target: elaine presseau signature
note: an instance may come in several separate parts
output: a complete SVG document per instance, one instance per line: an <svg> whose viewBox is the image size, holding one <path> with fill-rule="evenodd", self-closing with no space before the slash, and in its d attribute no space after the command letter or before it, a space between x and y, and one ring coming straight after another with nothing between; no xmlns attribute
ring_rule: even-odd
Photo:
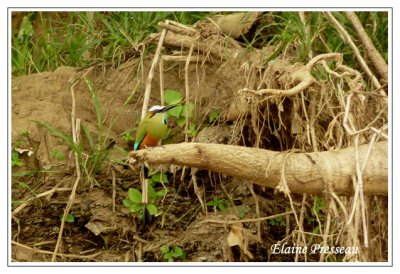
<svg viewBox="0 0 400 274"><path fill-rule="evenodd" d="M310 247L306 246L292 246L284 244L277 243L272 245L271 248L272 254L328 254L355 254L359 253L358 247L350 246L325 246L318 244L314 244Z"/></svg>

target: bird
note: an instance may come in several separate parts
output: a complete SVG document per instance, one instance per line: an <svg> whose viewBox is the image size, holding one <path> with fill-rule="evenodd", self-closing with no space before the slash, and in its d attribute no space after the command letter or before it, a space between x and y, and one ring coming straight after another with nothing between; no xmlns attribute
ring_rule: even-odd
<svg viewBox="0 0 400 274"><path fill-rule="evenodd" d="M156 105L151 107L147 112L145 116L140 123L138 127L134 145L132 150L136 151L148 147L152 147L156 146L161 145L161 140L165 139L168 133L167 116L167 111L177 106L177 104L171 104L173 105L163 106ZM148 203L148 196L147 192L148 182L149 175L148 168L142 165L142 169L144 174L144 178L142 182L142 201L143 207L142 218L142 222L145 226L150 223L152 218L146 207Z"/></svg>
<svg viewBox="0 0 400 274"><path fill-rule="evenodd" d="M165 138L168 132L167 120L167 116L166 112L171 109L177 106L177 103L172 105L164 106L160 106L156 105L151 107L147 112L144 118L140 123L138 127L134 145L134 151L148 147L152 147L160 145L161 140Z"/></svg>

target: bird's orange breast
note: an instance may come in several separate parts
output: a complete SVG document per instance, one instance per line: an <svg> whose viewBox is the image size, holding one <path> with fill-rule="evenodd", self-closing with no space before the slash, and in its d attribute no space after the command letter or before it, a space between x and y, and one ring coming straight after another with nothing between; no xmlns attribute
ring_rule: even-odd
<svg viewBox="0 0 400 274"><path fill-rule="evenodd" d="M160 140L156 138L154 138L148 133L147 133L144 138L140 145L140 149L144 149L146 147L153 147L158 145Z"/></svg>

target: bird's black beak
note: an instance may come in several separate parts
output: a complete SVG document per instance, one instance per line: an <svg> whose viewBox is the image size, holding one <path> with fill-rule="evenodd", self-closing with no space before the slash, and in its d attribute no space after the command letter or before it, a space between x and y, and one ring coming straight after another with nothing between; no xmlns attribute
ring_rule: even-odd
<svg viewBox="0 0 400 274"><path fill-rule="evenodd" d="M177 106L179 104L171 104L173 105L169 105L164 108L162 112L165 112Z"/></svg>

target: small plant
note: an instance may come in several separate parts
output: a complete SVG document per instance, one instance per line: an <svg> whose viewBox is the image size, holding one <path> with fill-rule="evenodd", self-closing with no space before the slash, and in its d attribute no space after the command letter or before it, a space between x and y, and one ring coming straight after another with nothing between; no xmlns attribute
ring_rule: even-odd
<svg viewBox="0 0 400 274"><path fill-rule="evenodd" d="M196 136L198 132L198 128L195 127L197 126L193 123L191 123L188 130L185 132L190 135L188 136L194 137Z"/></svg>
<svg viewBox="0 0 400 274"><path fill-rule="evenodd" d="M244 218L246 214L250 211L250 208L246 206L239 206L238 210L239 212L239 218L242 219Z"/></svg>
<svg viewBox="0 0 400 274"><path fill-rule="evenodd" d="M11 166L14 167L19 167L24 165L25 164L21 161L21 157L20 157L24 150L19 150L19 148L23 147L26 143L30 141L29 139L28 132L27 130L22 130L19 132L19 136L14 140L16 141L12 144L11 159Z"/></svg>
<svg viewBox="0 0 400 274"><path fill-rule="evenodd" d="M220 113L217 111L212 111L208 116L208 123L211 124L212 124L219 119Z"/></svg>
<svg viewBox="0 0 400 274"><path fill-rule="evenodd" d="M314 199L314 203L312 208L311 209L311 217L307 217L307 223L310 225L318 222L316 219L318 218L320 222L326 221L325 220L325 215L323 211L325 210L326 206L324 200L316 196Z"/></svg>
<svg viewBox="0 0 400 274"><path fill-rule="evenodd" d="M131 213L135 213L138 217L140 219L142 218L143 210L144 210L144 206L142 203L142 192L137 189L133 188L129 188L128 193L128 198L123 200L123 205L128 208L128 209ZM157 214L158 210L155 204L154 204L160 197L164 196L165 192L165 190L163 189L159 191L156 192L151 184L152 183L149 183L148 188L148 192L150 203L146 205L146 207L151 216L155 216Z"/></svg>
<svg viewBox="0 0 400 274"><path fill-rule="evenodd" d="M125 131L120 135L122 135L122 139L127 143L131 143L135 141L135 137L132 134L132 132L137 130L137 127L136 127L129 129Z"/></svg>
<svg viewBox="0 0 400 274"><path fill-rule="evenodd" d="M73 214L69 213L68 213L66 217L65 222L70 223L74 223L75 220ZM60 220L62 220L63 216L62 214L60 217Z"/></svg>
<svg viewBox="0 0 400 274"><path fill-rule="evenodd" d="M164 184L168 183L168 179L166 174L162 172L158 172L154 173L151 177L152 185L153 187L155 182L156 183L158 182Z"/></svg>
<svg viewBox="0 0 400 274"><path fill-rule="evenodd" d="M222 212L226 211L227 205L227 204L226 200L218 198L215 198L211 201L207 202L206 206L212 206L214 211L219 210Z"/></svg>
<svg viewBox="0 0 400 274"><path fill-rule="evenodd" d="M177 118L176 123L179 127L184 127L186 122L186 117L191 118L193 117L194 106L193 102L189 102L184 105L182 105L183 96L177 91L173 90L167 90L165 91L164 100L167 105L177 104L177 106L169 110L168 113L169 115ZM192 123L188 133L192 135L196 133L194 124Z"/></svg>
<svg viewBox="0 0 400 274"><path fill-rule="evenodd" d="M19 167L24 165L24 164L20 159L20 155L17 151L13 150L11 154L11 166L14 167Z"/></svg>
<svg viewBox="0 0 400 274"><path fill-rule="evenodd" d="M59 151L61 150L54 149L50 152L50 156L54 159L61 161L64 160L64 156L63 152Z"/></svg>
<svg viewBox="0 0 400 274"><path fill-rule="evenodd" d="M160 247L160 249L163 255L163 258L169 262L172 262L177 259L186 259L186 254L184 250L181 248L176 246L172 250L169 245L166 244Z"/></svg>
<svg viewBox="0 0 400 274"><path fill-rule="evenodd" d="M269 224L273 226L281 226L285 227L286 225L285 220L283 216L279 216L271 220L269 220Z"/></svg>

